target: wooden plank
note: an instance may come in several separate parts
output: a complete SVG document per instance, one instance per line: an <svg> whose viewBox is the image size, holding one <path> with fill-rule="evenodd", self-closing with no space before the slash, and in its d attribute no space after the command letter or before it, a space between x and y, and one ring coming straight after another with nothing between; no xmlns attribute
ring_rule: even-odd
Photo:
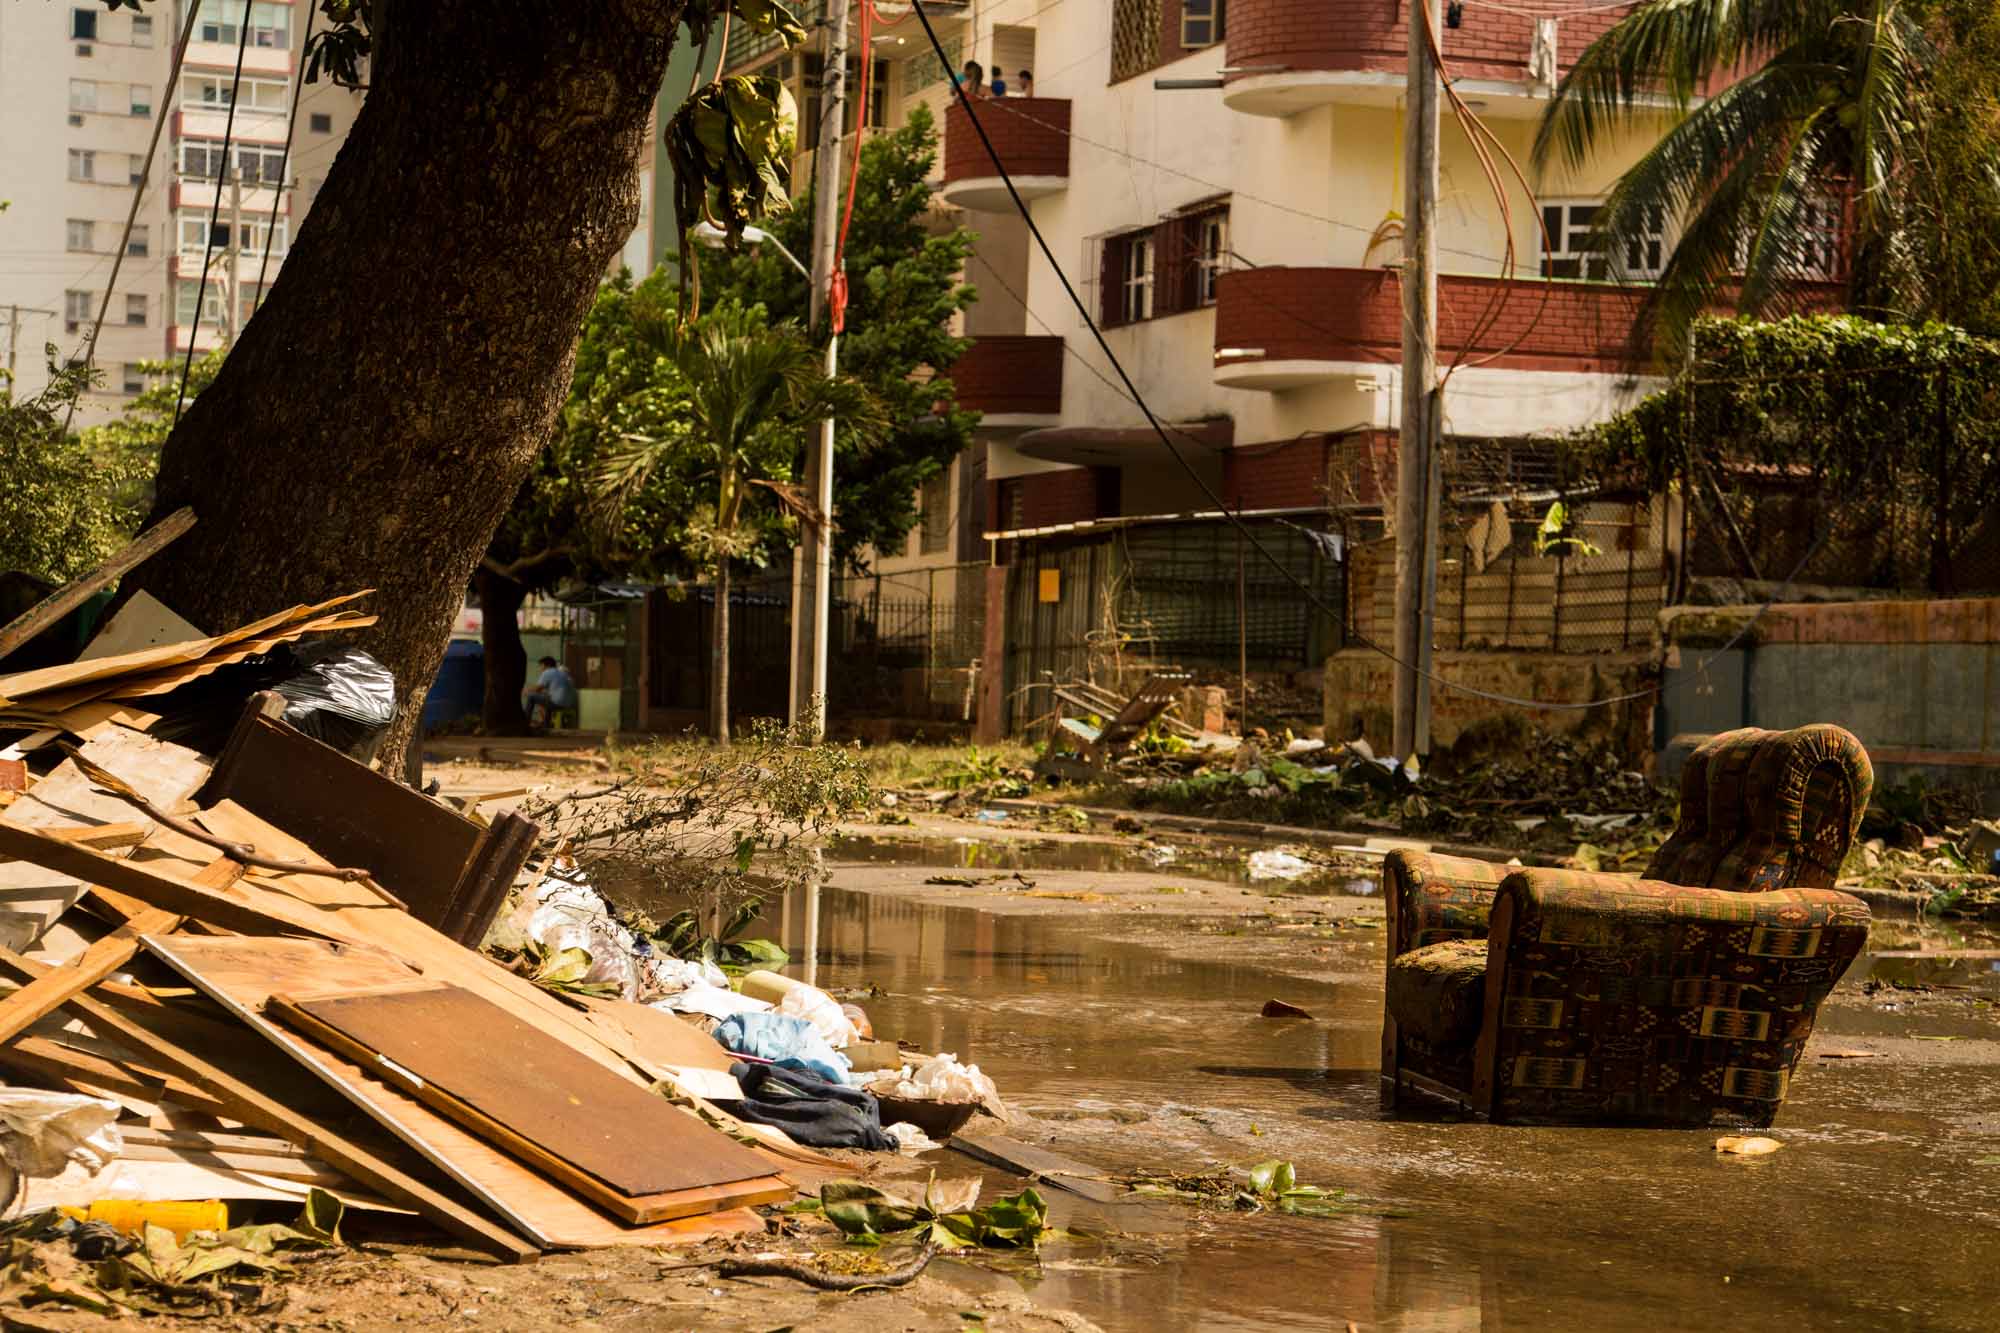
<svg viewBox="0 0 2000 1333"><path fill-rule="evenodd" d="M974 1159L1101 1203L1128 1202L1126 1191L1099 1176L1091 1167L1053 1152L1000 1135L969 1135L962 1132L950 1138L946 1146Z"/></svg>
<svg viewBox="0 0 2000 1333"><path fill-rule="evenodd" d="M7 656L63 618L93 596L188 531L197 522L193 508L182 507L145 530L96 569L71 581L0 629L0 659Z"/></svg>
<svg viewBox="0 0 2000 1333"><path fill-rule="evenodd" d="M260 1125L305 1148L371 1188L416 1209L448 1231L484 1249L519 1261L537 1252L513 1234L341 1134L299 1116L287 1106L196 1055L162 1039L139 1024L89 996L73 996L67 1004L98 1032L152 1055L227 1108L231 1117ZM32 975L12 951L0 950L0 963L23 975Z"/></svg>
<svg viewBox="0 0 2000 1333"><path fill-rule="evenodd" d="M125 966L138 953L140 937L146 933L171 931L181 923L180 915L152 908L138 915L89 946L74 962L35 978L0 1000L0 1044L10 1039L37 1020L63 1006L69 998L84 991ZM210 888L224 888L240 875L240 866L224 858L202 869L194 881Z"/></svg>
<svg viewBox="0 0 2000 1333"><path fill-rule="evenodd" d="M507 811L483 829L450 892L438 923L441 932L469 948L479 948L527 859L540 839L540 826L515 813Z"/></svg>
<svg viewBox="0 0 2000 1333"><path fill-rule="evenodd" d="M313 941L178 937L148 938L148 949L472 1193L522 1233L551 1248L676 1244L711 1234L688 1221L633 1228L615 1220L434 1111L307 1036L277 1025L262 1012L274 986L305 976L346 983L351 976L365 985L402 979L381 973L379 961Z"/></svg>
<svg viewBox="0 0 2000 1333"><path fill-rule="evenodd" d="M150 1103L169 1098L189 1108L220 1116L228 1112L224 1104L189 1084L126 1065L108 1057L78 1050L49 1037L22 1035L0 1048L0 1065L58 1085L95 1087Z"/></svg>
<svg viewBox="0 0 2000 1333"><path fill-rule="evenodd" d="M360 1063L379 1062L388 1080L616 1213L628 1199L747 1181L767 1174L763 1160L653 1093L617 1076L479 996L451 986L366 994L273 995L266 1010Z"/></svg>
<svg viewBox="0 0 2000 1333"><path fill-rule="evenodd" d="M455 893L481 840L482 829L469 819L288 726L249 711L238 724L199 799L207 807L228 799L309 845L321 858L368 869L379 883L407 903L413 915L430 926L443 928Z"/></svg>
<svg viewBox="0 0 2000 1333"><path fill-rule="evenodd" d="M739 1058L706 1033L676 1015L618 998L577 995L569 997L583 1008L594 1025L615 1029L607 1034L622 1039L637 1056L654 1065L675 1068L694 1067L727 1074Z"/></svg>
<svg viewBox="0 0 2000 1333"><path fill-rule="evenodd" d="M299 929L318 934L338 934L338 926L310 908L270 910L140 862L112 858L29 828L13 827L0 820L0 854L138 898L152 907L238 932L256 934L290 933ZM377 900L377 905L386 912L396 910Z"/></svg>

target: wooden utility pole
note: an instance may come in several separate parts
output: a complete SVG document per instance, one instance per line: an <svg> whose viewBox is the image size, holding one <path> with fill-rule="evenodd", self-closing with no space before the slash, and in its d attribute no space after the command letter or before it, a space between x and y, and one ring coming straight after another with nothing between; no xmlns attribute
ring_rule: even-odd
<svg viewBox="0 0 2000 1333"><path fill-rule="evenodd" d="M6 368L10 383L16 370L19 331L21 316L27 314L54 317L63 312L47 309L21 306L17 304L11 304L5 307L7 314L7 355Z"/></svg>
<svg viewBox="0 0 2000 1333"><path fill-rule="evenodd" d="M801 540L795 549L792 609L791 679L788 718L794 726L810 713L815 719L813 739L823 736L826 722L827 653L829 632L833 491L832 480L835 422L830 417L821 421L818 438L808 461L808 480L819 522L801 524ZM823 19L827 33L821 75L823 90L819 131L815 149L814 238L809 320L816 329L826 307L834 267L838 228L849 0L826 0L831 13ZM838 336L829 331L823 370L830 379L837 370Z"/></svg>
<svg viewBox="0 0 2000 1333"><path fill-rule="evenodd" d="M228 242L225 248L225 260L228 266L228 275L225 288L228 305L225 314L225 347L232 347L238 336L241 307L241 280L240 253L242 217L241 171L225 164L224 169L229 175L231 206L231 220Z"/></svg>
<svg viewBox="0 0 2000 1333"><path fill-rule="evenodd" d="M1396 660L1393 723L1393 754L1399 759L1429 751L1429 681L1434 590L1438 475L1435 455L1438 435L1435 214L1438 182L1439 80L1428 32L1440 30L1439 0L1419 0L1425 11L1412 10L1409 23L1405 161L1406 191L1401 282L1403 305L1403 377L1397 478L1394 649Z"/></svg>

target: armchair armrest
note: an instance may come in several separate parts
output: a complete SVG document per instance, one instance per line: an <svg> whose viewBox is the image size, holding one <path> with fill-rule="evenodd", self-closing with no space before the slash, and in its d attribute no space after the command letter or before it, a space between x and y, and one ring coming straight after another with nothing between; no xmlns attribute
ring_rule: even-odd
<svg viewBox="0 0 2000 1333"><path fill-rule="evenodd" d="M1486 939L1490 912L1499 888L1511 867L1485 861L1397 849L1385 858L1383 886L1387 912L1388 954L1391 959L1407 951L1451 939Z"/></svg>

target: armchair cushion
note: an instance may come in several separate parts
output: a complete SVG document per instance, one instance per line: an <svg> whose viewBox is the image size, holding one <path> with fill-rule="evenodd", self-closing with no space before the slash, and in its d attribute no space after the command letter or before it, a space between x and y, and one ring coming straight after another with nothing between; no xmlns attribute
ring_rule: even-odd
<svg viewBox="0 0 2000 1333"><path fill-rule="evenodd" d="M1479 1033L1483 1007L1487 944L1482 940L1452 939L1405 952L1391 960L1386 981L1386 1006L1401 1031L1433 1048L1471 1045Z"/></svg>

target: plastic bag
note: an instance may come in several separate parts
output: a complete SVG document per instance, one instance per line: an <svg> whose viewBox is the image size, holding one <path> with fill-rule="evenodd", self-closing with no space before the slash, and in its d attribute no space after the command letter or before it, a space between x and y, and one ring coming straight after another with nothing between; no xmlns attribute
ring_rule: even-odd
<svg viewBox="0 0 2000 1333"><path fill-rule="evenodd" d="M525 927L527 935L551 954L574 948L588 953L592 964L580 980L587 984L612 984L624 999L637 998L639 974L634 955L634 935L614 920L603 897L580 879L549 878L536 892L534 907Z"/></svg>
<svg viewBox="0 0 2000 1333"><path fill-rule="evenodd" d="M281 720L305 734L358 758L369 758L396 715L396 690L392 672L378 660L360 649L325 641L290 647L293 670L271 687L288 701Z"/></svg>
<svg viewBox="0 0 2000 1333"><path fill-rule="evenodd" d="M837 1001L824 991L808 985L801 985L785 993L777 1007L780 1013L803 1019L811 1024L829 1046L838 1049L845 1047L856 1039L855 1028Z"/></svg>
<svg viewBox="0 0 2000 1333"><path fill-rule="evenodd" d="M992 1080L975 1065L962 1065L951 1052L934 1056L914 1069L906 1067L900 1076L890 1075L869 1084L869 1090L880 1096L891 1096L905 1099L980 1104L1000 1120L1011 1118Z"/></svg>
<svg viewBox="0 0 2000 1333"><path fill-rule="evenodd" d="M122 1111L118 1103L104 1099L32 1089L0 1088L0 1157L23 1175L54 1176L73 1160L94 1175L122 1155L122 1137L115 1123Z"/></svg>

